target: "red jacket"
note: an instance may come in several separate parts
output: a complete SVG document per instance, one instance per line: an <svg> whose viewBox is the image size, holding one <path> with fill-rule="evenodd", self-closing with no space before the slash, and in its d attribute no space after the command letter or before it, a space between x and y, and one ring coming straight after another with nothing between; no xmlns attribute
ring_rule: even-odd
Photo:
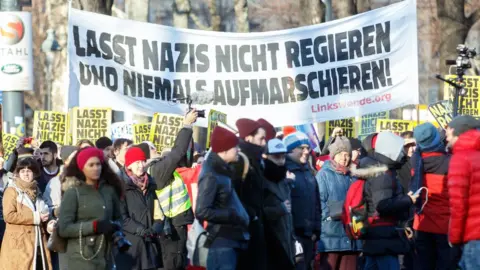
<svg viewBox="0 0 480 270"><path fill-rule="evenodd" d="M453 147L453 155L450 163L448 177L448 188L450 200L450 210L451 216L449 230L449 239L452 244L461 244L466 243L472 240L480 240L480 131L476 130L471 130L461 134Z"/></svg>
<svg viewBox="0 0 480 270"><path fill-rule="evenodd" d="M422 153L422 156L424 172L423 178L424 186L428 188L428 201L426 201L426 192L422 190L422 202L426 202L423 211L419 214L415 215L413 228L420 231L438 234L448 234L448 227L450 216L447 174L450 160L450 156L444 153L431 152L429 153Z"/></svg>

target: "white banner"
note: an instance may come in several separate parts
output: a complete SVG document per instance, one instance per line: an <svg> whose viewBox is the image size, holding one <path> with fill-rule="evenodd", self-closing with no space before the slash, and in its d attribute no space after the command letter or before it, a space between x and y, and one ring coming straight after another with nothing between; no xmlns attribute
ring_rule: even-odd
<svg viewBox="0 0 480 270"><path fill-rule="evenodd" d="M257 119L262 116L276 126L293 125L352 117L396 108L405 105L418 103L418 79L416 5L415 0L407 0L382 8L344 19L301 28L259 33L227 33L182 29L120 19L72 9L69 24L69 56L71 76L69 106L99 106L148 115L158 112L165 113L183 113L186 104L183 100L176 103L171 99L181 99L197 91L213 91L214 101L202 108L219 110L227 114L230 124L242 117Z"/></svg>
<svg viewBox="0 0 480 270"><path fill-rule="evenodd" d="M28 91L33 90L33 81L34 77L33 72L32 28L32 18L30 12L0 12L0 91Z"/></svg>

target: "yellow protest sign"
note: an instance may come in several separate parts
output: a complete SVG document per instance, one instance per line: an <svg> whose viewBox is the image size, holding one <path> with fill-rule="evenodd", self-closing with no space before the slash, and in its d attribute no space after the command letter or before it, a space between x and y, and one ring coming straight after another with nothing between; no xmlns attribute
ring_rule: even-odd
<svg viewBox="0 0 480 270"><path fill-rule="evenodd" d="M368 135L376 132L377 120L380 119L388 119L389 117L389 112L387 111L385 112L381 112L368 114L362 116L359 122L358 132L357 132L359 137L365 137Z"/></svg>
<svg viewBox="0 0 480 270"><path fill-rule="evenodd" d="M112 113L111 109L107 108L74 108L72 112L72 143L76 144L79 140L86 139L90 140L94 142L101 137L110 137L111 133L111 127Z"/></svg>
<svg viewBox="0 0 480 270"><path fill-rule="evenodd" d="M46 111L35 111L34 115L33 132L33 137L41 142L49 140L63 145L66 143L67 128L66 124L67 120L67 115L63 113L58 112Z"/></svg>
<svg viewBox="0 0 480 270"><path fill-rule="evenodd" d="M207 150L209 148L211 143L210 138L214 128L217 126L219 122L226 124L227 122L227 115L224 113L215 110L211 110L209 111L208 122L207 139L206 146Z"/></svg>
<svg viewBox="0 0 480 270"><path fill-rule="evenodd" d="M480 76L464 76L465 89L467 90L466 96L459 100L459 105L462 104L462 110L457 114L476 116L474 117L479 117L480 115L479 91L480 87ZM444 83L444 98L453 102L453 99L455 91L453 87L446 83ZM458 76L454 75L448 75L444 77L449 80L454 79Z"/></svg>
<svg viewBox="0 0 480 270"><path fill-rule="evenodd" d="M414 127L417 126L417 121L406 120L388 119L378 119L377 122L377 127L376 131L378 132L385 131L390 131L397 134L401 134L402 132L409 131L413 131Z"/></svg>
<svg viewBox="0 0 480 270"><path fill-rule="evenodd" d="M159 113L155 113L152 120L149 139L156 147L158 152L162 152L164 148L169 148L173 147L177 135L180 130L183 126L183 121L184 117L179 115L171 114Z"/></svg>
<svg viewBox="0 0 480 270"><path fill-rule="evenodd" d="M326 124L325 140L329 140L329 139L335 128L336 127L338 127L342 128L344 136L352 138L356 138L357 136L357 131L355 118L347 118L349 119L335 120L327 121Z"/></svg>
<svg viewBox="0 0 480 270"><path fill-rule="evenodd" d="M133 127L133 140L134 144L139 144L143 142L143 141L147 141L149 140L151 125L151 123L148 123L144 124L134 124Z"/></svg>
<svg viewBox="0 0 480 270"><path fill-rule="evenodd" d="M2 136L2 140L4 151L3 156L5 160L8 160L9 156L12 154L16 147L19 137L13 134L4 133L3 131Z"/></svg>
<svg viewBox="0 0 480 270"><path fill-rule="evenodd" d="M440 101L429 105L428 109L439 125L440 126L445 129L448 124L453 119L452 112L452 103L449 101Z"/></svg>

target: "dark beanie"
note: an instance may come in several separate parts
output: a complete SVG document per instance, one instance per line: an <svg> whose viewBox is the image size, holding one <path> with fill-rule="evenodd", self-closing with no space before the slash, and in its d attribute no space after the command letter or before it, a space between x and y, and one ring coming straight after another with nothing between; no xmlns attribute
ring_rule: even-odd
<svg viewBox="0 0 480 270"><path fill-rule="evenodd" d="M347 138L349 139L352 150L356 150L364 148L363 147L361 141L355 138Z"/></svg>
<svg viewBox="0 0 480 270"><path fill-rule="evenodd" d="M61 160L65 162L72 153L77 150L77 147L75 146L65 145L67 146L62 146L60 152L60 156Z"/></svg>
<svg viewBox="0 0 480 270"><path fill-rule="evenodd" d="M262 127L259 122L249 119L243 118L242 119L238 119L236 122L236 125L238 129L240 138L244 139L248 136L250 135L257 130L257 129Z"/></svg>
<svg viewBox="0 0 480 270"><path fill-rule="evenodd" d="M137 147L141 149L144 153L147 160L150 159L150 146L146 143L141 143L137 145L134 145L134 147Z"/></svg>
<svg viewBox="0 0 480 270"><path fill-rule="evenodd" d="M480 127L480 122L476 119L473 117L469 115L462 115L455 117L447 126L453 129L454 129L453 133L456 137L472 129L475 129Z"/></svg>
<svg viewBox="0 0 480 270"><path fill-rule="evenodd" d="M107 137L100 137L95 143L96 148L104 150L106 148L113 145L113 143L111 139Z"/></svg>
<svg viewBox="0 0 480 270"><path fill-rule="evenodd" d="M218 153L226 151L237 146L239 142L239 140L237 136L232 132L228 130L218 126L213 130L211 137L211 150L216 153Z"/></svg>
<svg viewBox="0 0 480 270"><path fill-rule="evenodd" d="M34 149L32 148L19 147L21 148L17 149L18 158L20 159L21 158L32 157L34 153Z"/></svg>
<svg viewBox="0 0 480 270"><path fill-rule="evenodd" d="M265 129L266 133L266 141L270 141L271 139L275 138L276 132L274 126L271 124L266 120L262 118L261 118L256 121L261 125L261 127Z"/></svg>

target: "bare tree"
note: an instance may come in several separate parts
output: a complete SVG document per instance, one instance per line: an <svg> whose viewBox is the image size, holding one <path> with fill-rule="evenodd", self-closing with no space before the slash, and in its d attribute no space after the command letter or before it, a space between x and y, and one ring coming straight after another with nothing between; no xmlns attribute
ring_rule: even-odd
<svg viewBox="0 0 480 270"><path fill-rule="evenodd" d="M137 21L148 22L148 18L149 18L148 14L149 8L149 0L125 0L126 11L129 19Z"/></svg>
<svg viewBox="0 0 480 270"><path fill-rule="evenodd" d="M235 14L236 20L236 24L237 32L248 32L250 31L249 27L248 14L248 7L247 0L235 0L234 5Z"/></svg>
<svg viewBox="0 0 480 270"><path fill-rule="evenodd" d="M217 1L215 0L209 0L209 8L211 20L211 30L214 31L220 31L221 22L221 18L218 11L217 10Z"/></svg>

